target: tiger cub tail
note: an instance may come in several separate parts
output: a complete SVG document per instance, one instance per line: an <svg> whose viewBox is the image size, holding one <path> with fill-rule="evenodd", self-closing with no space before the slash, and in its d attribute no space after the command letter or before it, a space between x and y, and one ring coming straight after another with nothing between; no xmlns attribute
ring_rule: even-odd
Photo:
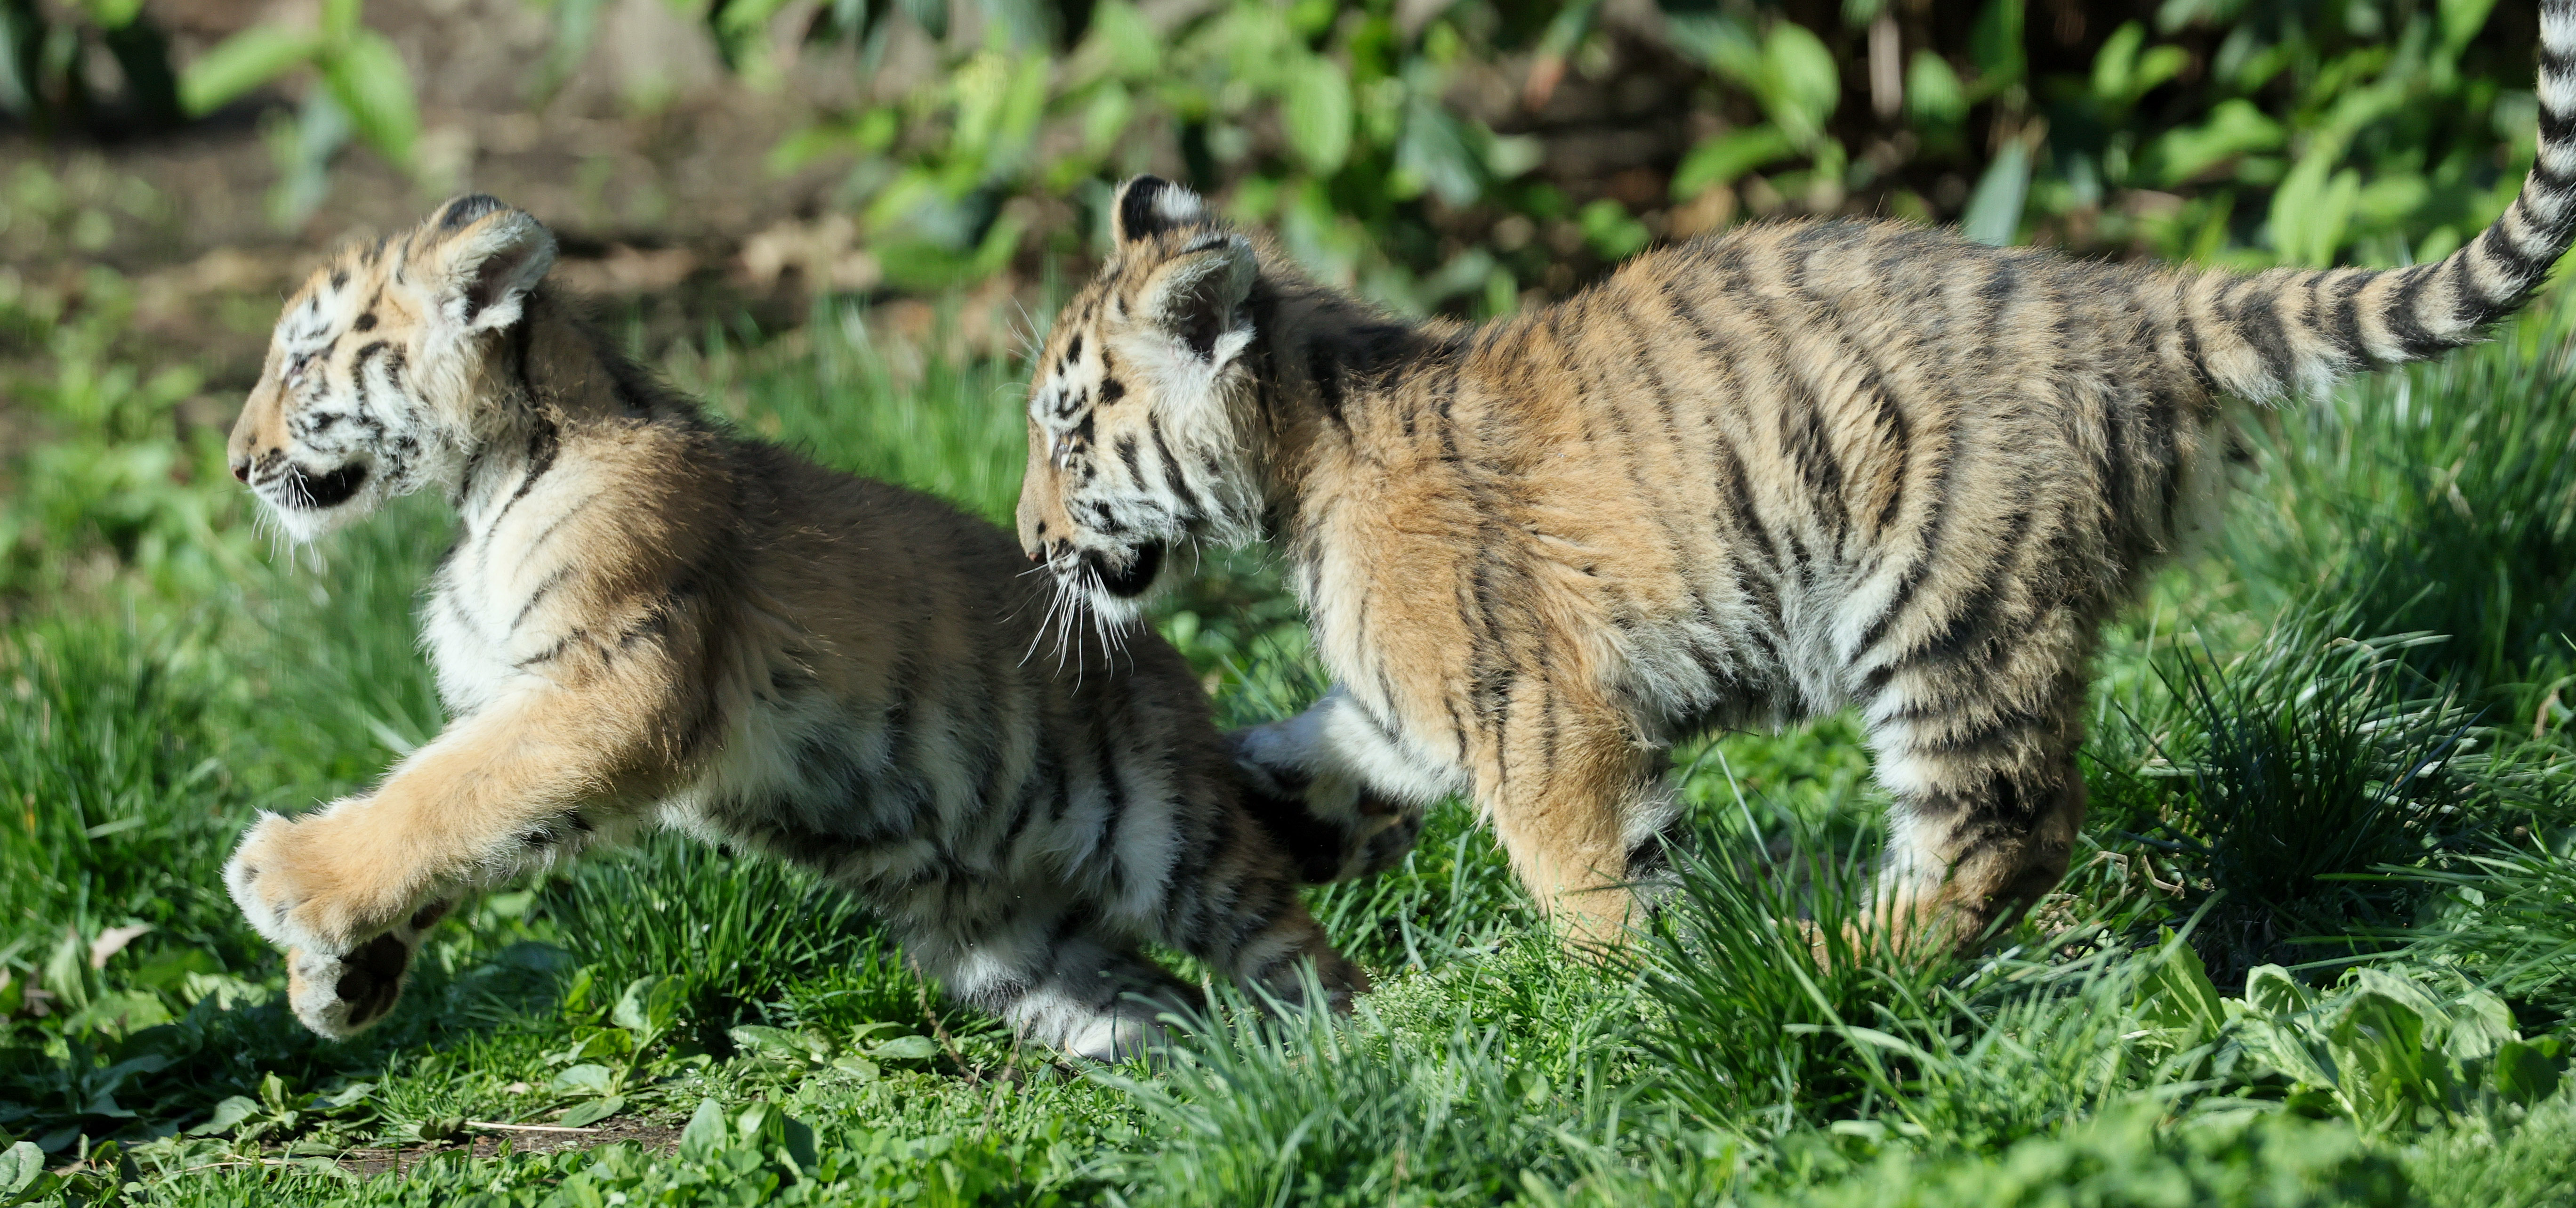
<svg viewBox="0 0 2576 1208"><path fill-rule="evenodd" d="M2520 310L2576 236L2576 0L2541 0L2537 158L2518 197L2498 220L2453 254L2432 263L2396 269L2272 270L2248 277L2216 270L2182 281L2183 349L2217 388L2242 398L2269 401L2297 392L2318 393L2340 377L2369 368L2427 359L2483 338L2486 327Z"/></svg>

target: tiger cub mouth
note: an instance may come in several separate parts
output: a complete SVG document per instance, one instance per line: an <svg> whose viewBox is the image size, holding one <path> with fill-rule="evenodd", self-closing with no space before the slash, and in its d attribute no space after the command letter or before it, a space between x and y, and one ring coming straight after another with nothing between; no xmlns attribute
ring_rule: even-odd
<svg viewBox="0 0 2576 1208"><path fill-rule="evenodd" d="M330 508L347 501L357 492L367 476L366 465L353 463L327 473L316 475L290 463L277 495L282 506L317 510Z"/></svg>
<svg viewBox="0 0 2576 1208"><path fill-rule="evenodd" d="M1111 595L1123 599L1132 599L1142 594L1153 585L1162 564L1164 552L1161 542L1138 547L1123 567L1112 566L1107 559L1096 553L1090 554L1090 559L1102 585Z"/></svg>

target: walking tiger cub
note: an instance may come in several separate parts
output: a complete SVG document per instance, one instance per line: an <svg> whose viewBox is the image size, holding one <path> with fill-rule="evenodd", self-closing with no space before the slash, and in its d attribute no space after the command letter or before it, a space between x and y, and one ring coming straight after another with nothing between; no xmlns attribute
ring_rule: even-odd
<svg viewBox="0 0 2576 1208"><path fill-rule="evenodd" d="M1110 619L1131 619L1178 541L1277 543L1338 686L1307 714L1252 735L1245 750L1284 784L1362 785L1416 803L1464 789L1496 829L1523 881L1582 935L1615 938L1675 816L1665 752L1681 736L1857 707L1894 809L1878 907L1910 933L1970 943L2053 887L2066 870L2085 804L2074 753L2097 631L2217 496L2232 420L2224 399L2271 401L2370 367L2438 356L2520 307L2568 245L2576 205L2576 0L2542 3L2539 160L2513 206L2457 254L2415 268L2235 273L2104 262L1968 243L1950 232L1859 220L1765 223L1649 252L1563 302L1475 326L1399 319L1303 278L1272 249L1215 218L1190 191L1144 176L1115 194L1113 256L1056 319L1031 383L1020 539L1066 592Z"/></svg>
<svg viewBox="0 0 2576 1208"><path fill-rule="evenodd" d="M822 469L782 449L727 434L636 368L542 284L556 245L537 220L487 197L465 196L400 237L343 253L291 299L229 446L232 467L299 541L357 520L389 495L442 489L462 522L424 606L425 639L452 722L371 790L300 818L261 817L226 868L232 895L259 932L288 951L293 1010L317 1033L345 1037L384 1017L398 996L414 947L456 895L660 824L801 863L864 899L926 971L1036 1041L1095 1058L1123 1058L1156 1039L1153 1003L1183 1003L1186 989L1139 951L1157 940L1293 1004L1307 963L1335 1008L1368 985L1329 945L1296 896L1298 866L1271 828L1307 841L1296 857L1325 874L1347 867L1336 843L1383 863L1388 830L1364 835L1246 790L1187 665L1152 633L1133 634L1113 661L1096 633L1046 631L1047 600L999 530L928 496ZM1363 822L1347 793L1329 806Z"/></svg>

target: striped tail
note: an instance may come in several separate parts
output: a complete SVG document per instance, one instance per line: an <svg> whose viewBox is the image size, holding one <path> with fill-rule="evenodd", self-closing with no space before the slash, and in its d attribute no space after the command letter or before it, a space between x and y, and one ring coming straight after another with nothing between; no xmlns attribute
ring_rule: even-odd
<svg viewBox="0 0 2576 1208"><path fill-rule="evenodd" d="M2368 368L2425 359L2481 339L2487 326L2520 310L2576 235L2576 0L2542 0L2537 161L2516 200L2498 220L2460 250L2435 263L2399 269L2272 270L2250 277L2212 271L2181 283L2186 349L2221 390L2247 399L2272 400L2296 391L2319 392L2338 378Z"/></svg>

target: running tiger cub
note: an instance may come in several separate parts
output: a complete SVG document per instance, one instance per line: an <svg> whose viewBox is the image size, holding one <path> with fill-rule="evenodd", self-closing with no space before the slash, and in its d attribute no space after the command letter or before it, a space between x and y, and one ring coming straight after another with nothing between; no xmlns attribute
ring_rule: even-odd
<svg viewBox="0 0 2576 1208"><path fill-rule="evenodd" d="M1397 319L1308 280L1178 186L1138 177L1115 195L1113 256L1056 320L1032 382L1020 538L1069 594L1108 618L1130 619L1182 540L1278 543L1338 686L1310 712L1252 735L1246 753L1286 784L1361 784L1415 803L1464 789L1495 827L1522 880L1578 934L1614 939L1675 815L1665 752L1680 736L1858 708L1894 811L1878 906L1908 934L1970 943L2053 887L2066 870L2085 804L2074 755L2097 632L2216 498L2237 401L2315 393L2343 375L2458 348L2524 304L2576 227L2576 0L2544 0L2538 164L2504 216L2454 256L2412 269L2230 272L2110 263L1967 243L1951 232L1856 220L1767 223L1647 253L1561 303L1474 327Z"/></svg>
<svg viewBox="0 0 2576 1208"><path fill-rule="evenodd" d="M543 285L556 245L536 219L485 196L467 196L395 240L345 252L291 299L229 446L232 467L299 541L358 520L387 497L426 487L444 491L462 522L424 605L424 639L453 722L368 792L299 818L262 816L226 868L232 896L261 934L288 950L292 1008L317 1033L345 1037L383 1018L398 997L415 945L457 895L660 824L810 866L871 905L924 970L1036 1041L1089 1057L1119 1059L1156 1040L1155 1011L1124 996L1178 1004L1187 989L1140 953L1144 941L1162 941L1291 1003L1307 962L1337 1009L1368 982L1328 945L1296 894L1297 868L1255 809L1287 823L1300 806L1247 794L1201 691L1176 652L1147 632L1110 660L1095 633L1072 632L1059 659L1044 599L1001 532L928 496L822 469L780 448L731 436L639 370Z"/></svg>

